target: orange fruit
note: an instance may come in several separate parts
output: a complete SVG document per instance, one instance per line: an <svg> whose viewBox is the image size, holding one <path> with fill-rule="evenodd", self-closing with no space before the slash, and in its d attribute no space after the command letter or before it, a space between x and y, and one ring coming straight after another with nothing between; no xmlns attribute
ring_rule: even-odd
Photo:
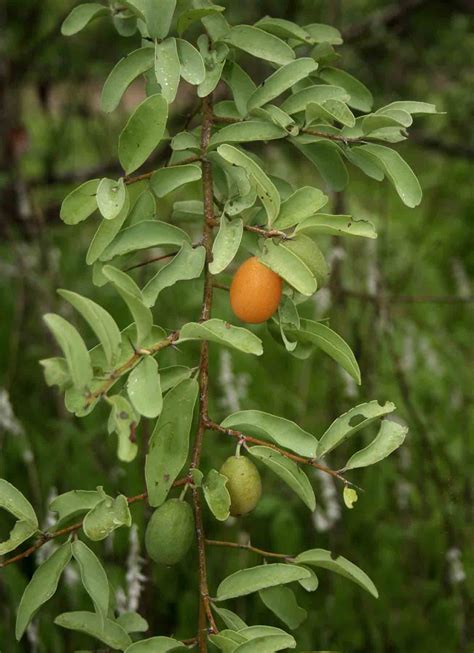
<svg viewBox="0 0 474 653"><path fill-rule="evenodd" d="M230 299L232 310L240 320L250 323L261 323L269 319L276 311L280 302L282 293L282 280L280 276L261 263L257 257L251 257L242 264L237 271L232 281L230 289Z"/></svg>

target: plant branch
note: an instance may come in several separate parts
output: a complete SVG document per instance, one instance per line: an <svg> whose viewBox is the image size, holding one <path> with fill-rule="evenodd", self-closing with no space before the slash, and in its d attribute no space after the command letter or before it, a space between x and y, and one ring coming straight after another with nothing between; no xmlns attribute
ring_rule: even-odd
<svg viewBox="0 0 474 653"><path fill-rule="evenodd" d="M180 251L175 251L170 253L151 258L129 267L124 269L125 273L126 272L145 266L154 262L158 262L165 259L172 258L177 255ZM202 245L202 242L192 244L193 250Z"/></svg>
<svg viewBox="0 0 474 653"><path fill-rule="evenodd" d="M101 386L94 391L89 393L86 399L86 407L90 406L93 402L104 396L117 380L125 373L135 366L138 361L145 356L149 355L153 355L173 344L179 338L179 332L175 331L166 338L160 341L154 345L146 349L137 349L132 356L120 366L112 370Z"/></svg>
<svg viewBox="0 0 474 653"><path fill-rule="evenodd" d="M213 122L212 95L203 98L202 108L201 151L202 181L204 206L204 222L202 242L206 253L204 272L204 283L203 300L200 317L201 322L209 319L211 313L213 293L212 279L209 270L209 265L212 260L212 232L214 224L213 187L212 167L206 156L210 140ZM192 492L198 548L200 600L199 605L198 640L200 653L207 653L207 627L208 623L211 632L218 632L211 608L207 577L207 570L201 494L199 488L194 488ZM201 345L199 368L199 421L192 456L191 470L198 468L200 463L204 436L208 419L209 367L209 344L206 340Z"/></svg>
<svg viewBox="0 0 474 653"><path fill-rule="evenodd" d="M287 451L273 444L245 434L237 430L226 428L211 420L207 420L206 425L211 430L225 434L238 439L243 442L265 446L273 449L285 457L290 459L297 463L311 466L341 481L346 485L349 485L361 490L361 489L347 479L338 472L318 463L315 459L300 456Z"/></svg>
<svg viewBox="0 0 474 653"><path fill-rule="evenodd" d="M206 545L211 546L226 547L231 548L244 549L255 553L260 555L264 557L269 557L283 559L288 561L293 559L293 557L289 555L280 553L269 552L253 546L249 543L246 544L227 541L221 541L217 540L205 539Z"/></svg>
<svg viewBox="0 0 474 653"><path fill-rule="evenodd" d="M133 176L124 176L124 184L129 185L144 180L148 179L159 169L170 167L175 167L188 164L195 162L200 161L200 156L196 155L187 158L175 163L171 164L169 162L159 168L153 170L139 175Z"/></svg>
<svg viewBox="0 0 474 653"><path fill-rule="evenodd" d="M7 559L0 563L0 568L3 568L7 566L30 556L43 546L48 542L56 538L76 532L82 528L83 520L64 528L56 530L52 532L42 532L36 542L27 549L20 553ZM128 503L131 504L147 499L148 495L146 492L127 498ZM191 480L189 476L179 479L173 483L173 487L179 487L191 482Z"/></svg>

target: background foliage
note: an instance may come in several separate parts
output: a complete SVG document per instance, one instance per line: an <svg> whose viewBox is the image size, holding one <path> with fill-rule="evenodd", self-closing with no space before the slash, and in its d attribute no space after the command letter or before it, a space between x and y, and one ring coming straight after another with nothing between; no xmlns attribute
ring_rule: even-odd
<svg viewBox="0 0 474 653"><path fill-rule="evenodd" d="M285 493L269 475L266 479L267 495L252 516L221 527L223 539L243 538L251 530L254 544L290 553L318 545L347 555L370 573L382 596L376 603L343 580L321 573L321 590L305 599L310 618L301 630L300 649L317 641L320 647L354 652L385 652L472 651L473 639L473 486L472 305L473 237L471 228L474 139L469 117L473 114L473 10L471 2L405 2L399 6L373 0L328 3L307 1L268 2L225 2L233 22L252 22L265 13L301 22L328 22L340 26L348 41L341 49L345 68L362 79L374 93L378 106L405 97L434 102L446 115L419 120L408 145L397 146L418 174L426 196L421 207L406 210L386 183L379 185L355 174L345 195L334 198L334 204L375 222L380 238L368 243L326 242L333 268L331 286L317 295L307 317L331 315L332 324L354 348L365 380L361 391L322 354L316 353L306 361L292 360L268 342L262 359L211 351L211 413L220 417L240 408L257 408L287 416L318 436L339 413L368 398L393 399L411 430L403 449L382 464L359 473L358 482L365 490L352 512L343 507L341 489L319 476L318 509L312 521L294 496ZM79 38L59 38L58 26L70 7L61 0L15 2L7 0L0 72L1 148L0 160L2 188L14 179L14 192L3 193L1 208L0 351L0 473L29 496L47 528L49 498L74 487L104 485L109 493L135 494L143 485L139 467L119 464L105 432L105 408L80 421L65 413L60 395L45 386L37 360L50 355L54 346L39 316L67 308L54 291L58 285L92 297L96 291L82 263L92 232L85 227L71 231L60 224L57 207L64 194L81 180L114 172L115 143L126 113L136 101L135 95L110 119L98 110L100 88L112 65L129 47L105 22L96 23ZM158 571L140 559L135 531L117 533L106 553L106 565L123 605L138 605L154 630L190 637L195 619L194 564ZM81 637L51 628L47 614L83 608L84 595L73 571L25 643L14 644L14 609L37 561L33 558L4 569L0 576L0 640L2 653L21 651L58 652L81 648ZM202 298L198 282L189 283L162 293L163 326L183 322L198 309ZM275 173L302 184L314 181L315 172L289 150L270 145ZM228 552L210 559L210 584L239 566L247 552ZM248 615L272 623L272 617L259 601L246 600ZM231 454L233 445L214 437L213 464ZM108 307L125 323L126 312L110 290ZM227 294L216 294L216 313L230 317ZM184 95L172 120L181 125L190 107ZM176 362L176 353L166 350L161 364ZM144 507L133 507L139 530ZM0 537L10 525L1 513ZM168 216L171 206L163 199L159 209ZM345 461L334 455L330 463L336 468ZM183 352L196 357L195 348L187 344Z"/></svg>

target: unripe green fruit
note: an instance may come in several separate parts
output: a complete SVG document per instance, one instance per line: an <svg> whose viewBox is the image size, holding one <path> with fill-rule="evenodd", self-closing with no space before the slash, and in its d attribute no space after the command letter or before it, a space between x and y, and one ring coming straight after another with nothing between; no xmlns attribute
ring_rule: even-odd
<svg viewBox="0 0 474 653"><path fill-rule="evenodd" d="M285 242L285 247L290 250L300 258L308 267L316 279L318 288L322 287L326 282L329 272L327 263L320 249L310 237L303 234L299 234L293 239Z"/></svg>
<svg viewBox="0 0 474 653"><path fill-rule="evenodd" d="M155 510L148 524L145 535L145 545L149 556L156 562L168 565L176 564L183 558L191 545L194 537L194 518L191 506L187 503L179 499L170 499Z"/></svg>
<svg viewBox="0 0 474 653"><path fill-rule="evenodd" d="M225 461L220 470L221 474L227 477L228 481L226 486L231 499L230 514L234 516L239 516L244 515L252 511L256 506L262 494L262 487L260 475L257 468L251 460L244 456L232 456Z"/></svg>

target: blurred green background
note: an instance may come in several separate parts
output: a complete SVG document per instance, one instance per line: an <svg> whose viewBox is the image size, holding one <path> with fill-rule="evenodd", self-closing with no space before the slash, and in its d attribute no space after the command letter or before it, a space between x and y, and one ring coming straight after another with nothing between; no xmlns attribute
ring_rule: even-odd
<svg viewBox="0 0 474 653"><path fill-rule="evenodd" d="M473 172L474 150L474 4L471 0L384 2L377 0L226 0L230 22L253 22L266 13L303 23L326 22L339 26L346 38L340 63L373 90L377 107L399 98L432 101L447 114L419 119L408 143L397 146L419 175L425 198L420 209L405 209L390 187L358 175L353 167L346 194L332 199L334 209L374 221L380 236L375 242L322 241L332 267L331 282L304 309L307 316L327 317L352 346L362 369L363 385L359 388L322 352L303 362L289 357L260 326L256 330L265 340L265 354L259 360L211 347L211 414L219 419L238 409L257 408L293 419L318 437L338 414L367 399L393 400L411 431L405 445L387 461L351 476L365 491L351 512L342 505L342 487L315 473L318 508L313 516L272 477L265 475L265 498L250 517L220 525L208 518L208 533L223 539L247 539L268 549L292 553L318 546L344 554L368 572L381 592L377 602L343 579L322 571L317 592L298 596L310 617L297 634L299 649L328 649L345 653L472 652L474 648L474 484L473 324L474 218ZM128 315L109 288L96 289L83 259L95 225L65 226L59 220L59 203L66 193L84 179L120 173L115 163L117 135L142 89L135 85L112 119L97 109L101 85L117 59L131 49L131 41L117 35L109 21L97 21L77 37L61 38L58 26L73 4L65 0L2 0L0 70L0 474L29 496L46 528L55 522L47 503L55 494L76 488L93 489L100 484L110 493L136 494L143 489L142 458L127 466L116 461L115 443L107 437L105 407L81 421L66 413L59 394L45 385L38 360L57 351L40 317L51 310L75 319L54 291L61 286L99 299L125 327ZM145 559L141 544L147 511L140 503L132 507L136 528L118 533L100 548L116 590L118 609L138 608L149 621L152 633L192 638L196 627L196 563L191 559L171 570L155 570ZM0 571L0 651L7 652L64 653L93 646L90 640L50 625L57 613L88 606L75 569L71 567L55 599L46 606L22 643L13 641L15 612L23 589L39 560L32 557ZM201 299L201 283L188 282L162 293L155 322L170 329L196 316ZM271 144L266 151L271 171L298 184L324 186L313 168L286 146ZM240 565L255 562L249 553L218 549L210 554L211 593L220 579ZM203 468L218 467L233 450L233 444L208 433ZM258 599L246 599L235 606L249 623L279 624ZM179 351L165 351L159 362L194 364L198 348L184 344ZM365 431L328 461L335 469L370 436ZM193 103L184 90L170 124L180 126ZM217 290L213 315L231 319L226 292ZM0 515L0 540L12 524ZM159 204L160 215L170 216L171 200ZM141 423L142 443L151 425ZM153 265L138 272L147 279Z"/></svg>

